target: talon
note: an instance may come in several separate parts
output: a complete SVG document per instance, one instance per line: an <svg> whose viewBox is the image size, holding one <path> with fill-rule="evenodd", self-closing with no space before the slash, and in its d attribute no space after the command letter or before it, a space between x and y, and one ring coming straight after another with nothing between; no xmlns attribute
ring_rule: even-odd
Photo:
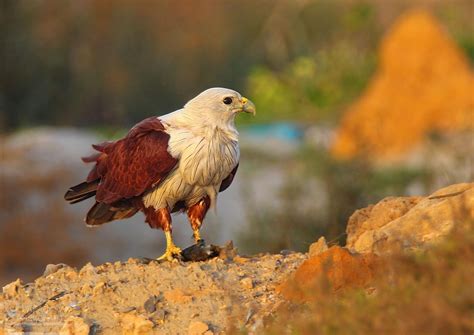
<svg viewBox="0 0 474 335"><path fill-rule="evenodd" d="M158 258L156 259L159 261L164 261L162 260L171 261L174 259L180 259L181 257L181 250L180 248L173 245L174 246L169 246L164 254Z"/></svg>
<svg viewBox="0 0 474 335"><path fill-rule="evenodd" d="M161 261L165 260L167 261L171 261L174 259L180 259L181 257L181 249L174 244L171 237L171 233L167 230L165 233L167 245L165 253L157 259L157 261Z"/></svg>

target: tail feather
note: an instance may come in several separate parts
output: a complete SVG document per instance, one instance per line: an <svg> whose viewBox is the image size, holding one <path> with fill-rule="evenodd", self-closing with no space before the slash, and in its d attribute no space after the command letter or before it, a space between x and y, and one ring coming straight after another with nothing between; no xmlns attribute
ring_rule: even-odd
<svg viewBox="0 0 474 335"><path fill-rule="evenodd" d="M99 180L96 180L92 182L84 182L77 185L71 187L66 193L64 197L66 201L68 201L72 204L82 201L95 195L98 187Z"/></svg>
<svg viewBox="0 0 474 335"><path fill-rule="evenodd" d="M138 208L132 207L114 207L113 205L102 203L96 202L93 207L88 211L85 222L90 226L95 226L115 220L125 219L134 215L138 210Z"/></svg>

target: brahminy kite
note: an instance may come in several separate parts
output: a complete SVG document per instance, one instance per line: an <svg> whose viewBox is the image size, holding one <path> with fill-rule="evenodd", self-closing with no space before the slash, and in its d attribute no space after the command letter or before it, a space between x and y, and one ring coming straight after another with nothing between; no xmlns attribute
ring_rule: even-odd
<svg viewBox="0 0 474 335"><path fill-rule="evenodd" d="M166 252L157 260L171 260L180 255L181 251L173 242L171 212L186 212L193 230L193 236L197 244L201 241L199 230L209 208L215 206L218 193L228 188L232 182L239 164L239 153L238 134L233 120L239 112L256 113L255 105L236 91L224 88L210 88L186 103L183 108L165 115L150 117L135 125L123 139L92 145L98 153L81 159L87 163L95 163L84 182L70 188L65 195L65 199L73 204L95 196L95 204L89 210L85 219L88 226L95 226L112 221L131 217L139 211L143 212L150 227L164 229L167 243Z"/></svg>

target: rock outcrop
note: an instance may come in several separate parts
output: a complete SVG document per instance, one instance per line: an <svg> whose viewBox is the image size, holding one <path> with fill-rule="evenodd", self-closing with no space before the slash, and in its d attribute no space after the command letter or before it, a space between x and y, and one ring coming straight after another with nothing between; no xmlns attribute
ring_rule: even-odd
<svg viewBox="0 0 474 335"><path fill-rule="evenodd" d="M474 102L472 90L474 86L474 77L467 59L432 15L425 11L417 10L401 16L382 41L379 59L379 67L364 93L347 111L337 132L336 139L332 149L334 156L342 158L351 158L359 154L378 159L396 158L405 154L419 144L426 135L434 132L443 133L474 128Z"/></svg>
<svg viewBox="0 0 474 335"><path fill-rule="evenodd" d="M328 249L325 240L321 238L310 246L309 257L287 280L276 288L286 299L297 302L304 302L315 298L313 292L317 285L326 285L329 290L336 292L350 288L369 289L378 273L384 270L385 255L406 250L412 250L424 248L443 239L457 224L470 223L474 222L474 183L464 183L449 186L441 189L426 197L391 197L384 199L378 203L356 211L350 218L347 227L347 242L346 247L333 246Z"/></svg>
<svg viewBox="0 0 474 335"><path fill-rule="evenodd" d="M389 197L376 204L357 211L350 217L347 227L347 247L350 251L360 253L374 253L378 254L406 249L423 248L432 243L437 241L451 230L455 224L468 220L474 220L474 183L463 183L449 186L441 189L426 197Z"/></svg>

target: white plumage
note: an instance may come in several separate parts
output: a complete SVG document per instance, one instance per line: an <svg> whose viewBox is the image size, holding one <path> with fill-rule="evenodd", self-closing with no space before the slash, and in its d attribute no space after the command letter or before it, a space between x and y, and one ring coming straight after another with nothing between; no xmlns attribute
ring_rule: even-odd
<svg viewBox="0 0 474 335"><path fill-rule="evenodd" d="M208 194L211 200L211 206L215 206L217 195L222 182L238 164L240 155L238 140L238 133L234 124L234 112L221 110L220 106L214 107L209 103L213 101L222 102L216 96L232 95L241 100L240 93L227 89L215 88L204 92L200 95L186 104L184 108L169 114L159 117L170 137L168 144L168 151L174 158L178 159L178 164L165 180L143 197L144 204L148 207L161 208L165 207L173 208L177 201L184 200L187 206L193 205ZM203 93L208 95L203 97Z"/></svg>

